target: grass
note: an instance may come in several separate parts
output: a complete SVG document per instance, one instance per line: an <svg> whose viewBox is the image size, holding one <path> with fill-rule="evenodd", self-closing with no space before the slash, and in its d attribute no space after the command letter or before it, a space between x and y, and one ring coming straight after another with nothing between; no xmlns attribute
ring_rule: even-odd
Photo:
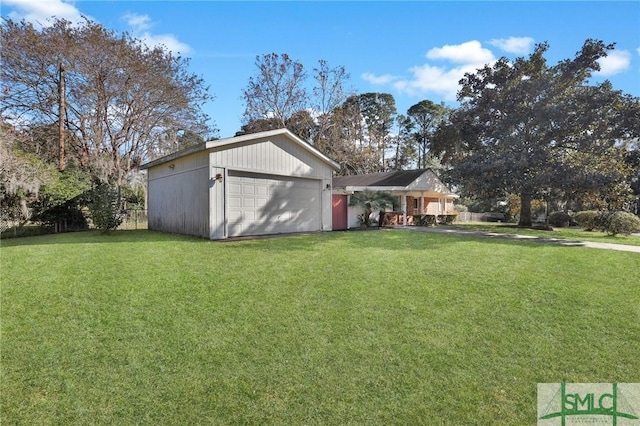
<svg viewBox="0 0 640 426"><path fill-rule="evenodd" d="M640 378L640 257L635 253L394 230L365 232L341 232L222 243L145 231L119 231L107 236L92 232L3 240L0 252L2 265L1 424L138 424L161 425L212 424L400 424L535 424L537 382L638 382Z"/></svg>
<svg viewBox="0 0 640 426"><path fill-rule="evenodd" d="M487 232L510 234L516 234L546 238L551 238L609 243L640 246L640 236L634 235L617 235L613 236L599 231L585 231L580 228L575 227L567 228L555 228L551 231L526 228L519 228L513 224L478 222L473 222L469 223L458 223L449 227L470 231Z"/></svg>

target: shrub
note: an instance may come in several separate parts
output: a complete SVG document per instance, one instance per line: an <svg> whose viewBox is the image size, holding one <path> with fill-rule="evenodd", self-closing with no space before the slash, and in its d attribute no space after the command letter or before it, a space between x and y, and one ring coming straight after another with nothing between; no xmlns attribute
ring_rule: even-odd
<svg viewBox="0 0 640 426"><path fill-rule="evenodd" d="M91 191L91 200L89 204L89 208L94 226L104 234L116 228L122 223L123 219L119 211L118 195L116 190L106 184L100 184Z"/></svg>
<svg viewBox="0 0 640 426"><path fill-rule="evenodd" d="M419 214L417 215L413 215L413 223L417 226L432 226L436 224L437 222L437 217L436 215L424 214Z"/></svg>
<svg viewBox="0 0 640 426"><path fill-rule="evenodd" d="M440 215L438 218L440 223L442 224L449 225L453 223L457 218L457 214L447 214L445 215Z"/></svg>
<svg viewBox="0 0 640 426"><path fill-rule="evenodd" d="M582 211L575 214L574 219L580 227L581 227L586 231L592 231L598 228L598 217L600 213L597 211Z"/></svg>
<svg viewBox="0 0 640 426"><path fill-rule="evenodd" d="M88 225L87 220L79 206L72 200L69 202L46 209L33 218L34 221L41 222L45 227L55 229L56 232L78 231L88 229Z"/></svg>
<svg viewBox="0 0 640 426"><path fill-rule="evenodd" d="M567 212L557 211L550 214L548 218L549 225L557 227L568 227L571 222L571 217Z"/></svg>
<svg viewBox="0 0 640 426"><path fill-rule="evenodd" d="M640 218L631 213L622 211L617 211L615 212L609 212L600 214L598 220L600 229L611 235L623 234L628 235L636 232L640 232Z"/></svg>

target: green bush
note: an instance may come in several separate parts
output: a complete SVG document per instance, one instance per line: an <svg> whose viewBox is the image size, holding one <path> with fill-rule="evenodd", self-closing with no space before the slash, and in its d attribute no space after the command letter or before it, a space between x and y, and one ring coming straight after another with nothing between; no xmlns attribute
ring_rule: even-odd
<svg viewBox="0 0 640 426"><path fill-rule="evenodd" d="M436 215L424 214L419 214L417 215L413 215L413 221L414 225L419 226L432 226L436 224L437 222L437 217Z"/></svg>
<svg viewBox="0 0 640 426"><path fill-rule="evenodd" d="M580 227L581 227L586 231L592 231L598 228L598 217L601 212L595 211L582 211L575 214L574 219Z"/></svg>
<svg viewBox="0 0 640 426"><path fill-rule="evenodd" d="M98 229L105 233L115 229L122 223L123 219L119 212L118 194L116 190L107 184L100 184L91 191L89 207L94 226Z"/></svg>
<svg viewBox="0 0 640 426"><path fill-rule="evenodd" d="M549 225L556 227L568 227L571 222L571 217L568 213L560 211L556 211L549 215L548 220Z"/></svg>
<svg viewBox="0 0 640 426"><path fill-rule="evenodd" d="M447 215L442 215L438 216L438 219L441 224L449 225L453 223L457 218L457 214L445 214Z"/></svg>
<svg viewBox="0 0 640 426"><path fill-rule="evenodd" d="M628 235L632 233L640 232L640 218L631 213L622 211L618 211L614 212L605 212L600 214L598 218L598 227L603 231L611 235L623 234Z"/></svg>
<svg viewBox="0 0 640 426"><path fill-rule="evenodd" d="M40 212L33 220L42 223L44 227L54 229L58 232L78 231L88 229L88 222L81 209L72 199L68 202L60 205L57 205Z"/></svg>

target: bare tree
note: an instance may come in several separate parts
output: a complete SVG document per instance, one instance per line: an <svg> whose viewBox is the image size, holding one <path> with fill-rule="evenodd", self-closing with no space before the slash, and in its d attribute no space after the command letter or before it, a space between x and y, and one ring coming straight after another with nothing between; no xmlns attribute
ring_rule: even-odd
<svg viewBox="0 0 640 426"><path fill-rule="evenodd" d="M187 72L188 60L174 55L160 47L151 48L125 34L119 35L89 20L77 27L64 20L56 20L52 26L38 31L29 23L5 20L0 28L0 38L3 48L3 65L0 75L3 93L0 112L6 121L17 126L44 126L58 123L67 130L59 132L59 165L64 165L64 139L68 139L68 145L80 164L103 171L106 178L119 184L124 182L128 173L141 161L165 154L166 137L187 131L206 136L213 130L206 123L208 118L200 109L203 103L211 99L202 79Z"/></svg>
<svg viewBox="0 0 640 426"><path fill-rule="evenodd" d="M243 118L245 124L258 120L273 119L277 121L281 127L285 127L287 120L297 112L305 109L307 105L308 95L305 84L306 73L302 64L293 60L287 53L281 54L272 53L256 57L255 65L258 69L257 75L250 78L247 88L243 92L243 98L246 106Z"/></svg>
<svg viewBox="0 0 640 426"><path fill-rule="evenodd" d="M343 65L331 68L326 60L319 60L319 66L314 69L314 76L315 84L313 88L313 96L312 107L317 115L316 128L315 134L313 139L315 143L322 139L326 139L326 134L331 123L329 116L337 108L344 103L348 95L345 85L350 77Z"/></svg>

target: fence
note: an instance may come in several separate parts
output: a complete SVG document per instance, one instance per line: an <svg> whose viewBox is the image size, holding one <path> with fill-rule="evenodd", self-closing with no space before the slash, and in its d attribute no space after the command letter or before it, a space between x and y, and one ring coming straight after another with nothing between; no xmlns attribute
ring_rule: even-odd
<svg viewBox="0 0 640 426"><path fill-rule="evenodd" d="M457 222L479 222L484 221L484 215L481 213L462 212L458 212Z"/></svg>
<svg viewBox="0 0 640 426"><path fill-rule="evenodd" d="M148 229L148 219L147 210L124 210L120 213L123 220L121 224L117 229L126 230Z"/></svg>
<svg viewBox="0 0 640 426"><path fill-rule="evenodd" d="M457 221L460 222L506 222L505 218L503 214L487 213L457 212Z"/></svg>

